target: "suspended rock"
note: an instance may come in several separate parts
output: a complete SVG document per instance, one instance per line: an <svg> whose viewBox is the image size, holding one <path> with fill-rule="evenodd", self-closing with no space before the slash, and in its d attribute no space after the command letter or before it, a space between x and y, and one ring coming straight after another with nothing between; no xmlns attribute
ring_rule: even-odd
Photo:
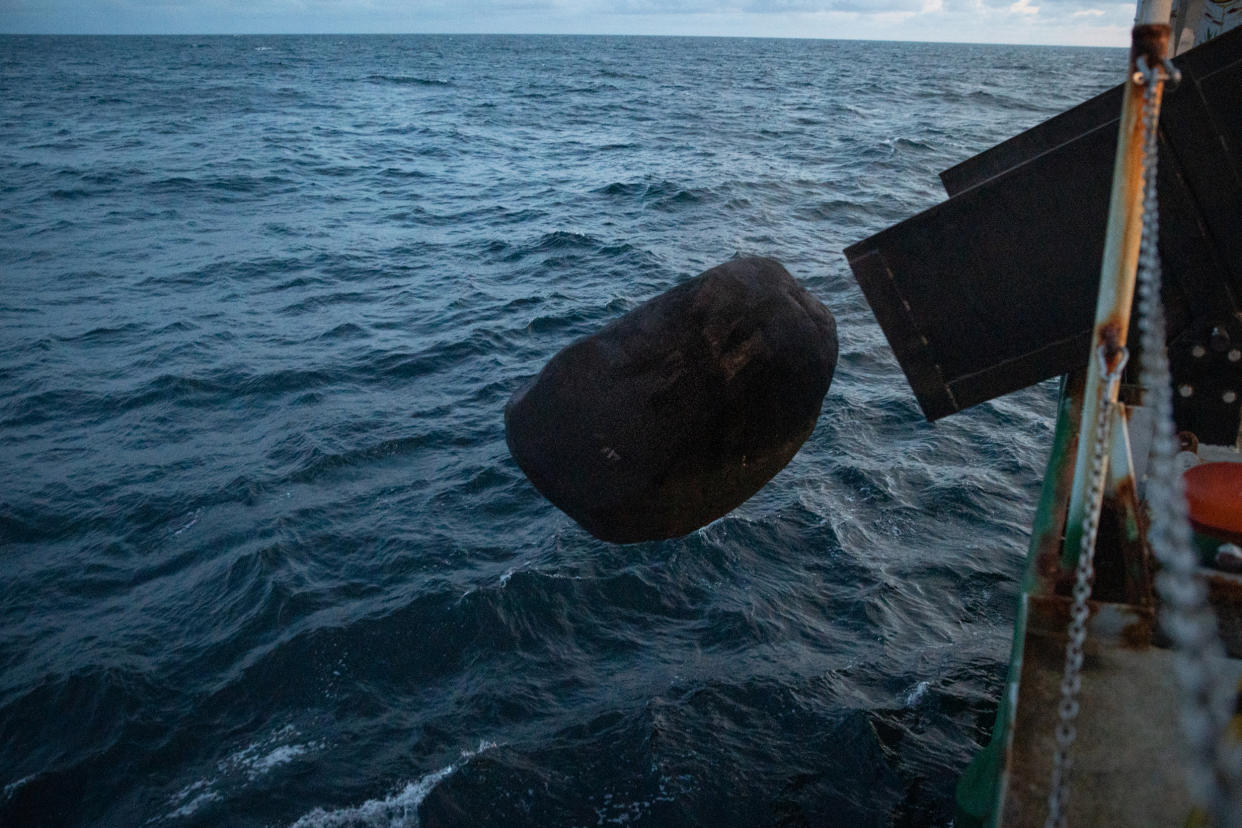
<svg viewBox="0 0 1242 828"><path fill-rule="evenodd" d="M512 457L539 491L597 538L619 543L671 538L694 531L743 503L787 464L813 430L834 371L838 351L834 317L773 259L747 258L720 265L653 299L555 355L532 382L515 393L505 409L506 435Z"/></svg>

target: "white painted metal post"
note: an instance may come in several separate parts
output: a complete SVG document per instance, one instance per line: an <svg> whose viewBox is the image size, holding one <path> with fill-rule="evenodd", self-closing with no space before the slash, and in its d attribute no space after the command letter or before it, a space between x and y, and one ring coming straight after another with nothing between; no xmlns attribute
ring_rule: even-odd
<svg viewBox="0 0 1242 828"><path fill-rule="evenodd" d="M1096 423L1101 392L1115 402L1117 388L1103 389L1099 353L1103 348L1109 368L1116 364L1126 343L1135 283L1141 234L1145 127L1142 119L1144 88L1136 77L1136 58L1143 57L1149 62L1167 57L1171 0L1143 0L1138 7L1125 86L1114 171L1092 346L1088 359L1088 376L1084 396L1082 424ZM1085 428L1079 438L1062 565L1068 572L1076 565L1084 518L1089 510L1098 512L1101 502L1084 503L1091 458L1095 451L1090 433Z"/></svg>

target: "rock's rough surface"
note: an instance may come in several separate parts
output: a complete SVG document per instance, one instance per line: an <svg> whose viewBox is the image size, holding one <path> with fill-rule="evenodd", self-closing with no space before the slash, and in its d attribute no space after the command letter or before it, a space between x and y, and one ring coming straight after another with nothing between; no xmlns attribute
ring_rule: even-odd
<svg viewBox="0 0 1242 828"><path fill-rule="evenodd" d="M505 409L506 435L512 456L539 491L597 538L619 543L670 538L694 531L743 503L788 463L814 428L835 367L838 350L834 317L774 260L748 257L715 267L653 299L555 355L532 382L515 393Z"/></svg>

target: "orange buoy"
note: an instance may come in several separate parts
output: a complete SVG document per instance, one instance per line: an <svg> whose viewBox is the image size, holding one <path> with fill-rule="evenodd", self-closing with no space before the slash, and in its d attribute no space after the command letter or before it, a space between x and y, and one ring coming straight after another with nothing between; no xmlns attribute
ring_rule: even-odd
<svg viewBox="0 0 1242 828"><path fill-rule="evenodd" d="M1207 462L1188 468L1183 475L1190 520L1205 530L1237 534L1242 534L1242 463L1228 462Z"/></svg>

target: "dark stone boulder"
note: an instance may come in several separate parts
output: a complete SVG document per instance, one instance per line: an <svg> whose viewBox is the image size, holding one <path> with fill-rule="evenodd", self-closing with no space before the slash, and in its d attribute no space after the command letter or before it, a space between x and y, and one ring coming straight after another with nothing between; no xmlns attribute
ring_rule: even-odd
<svg viewBox="0 0 1242 828"><path fill-rule="evenodd" d="M599 539L620 544L682 536L728 513L751 496L787 464L813 430L834 371L838 351L834 316L773 259L745 258L715 267L651 300L555 355L532 382L514 394L505 409L506 435L511 454L535 487L552 502Z"/></svg>

